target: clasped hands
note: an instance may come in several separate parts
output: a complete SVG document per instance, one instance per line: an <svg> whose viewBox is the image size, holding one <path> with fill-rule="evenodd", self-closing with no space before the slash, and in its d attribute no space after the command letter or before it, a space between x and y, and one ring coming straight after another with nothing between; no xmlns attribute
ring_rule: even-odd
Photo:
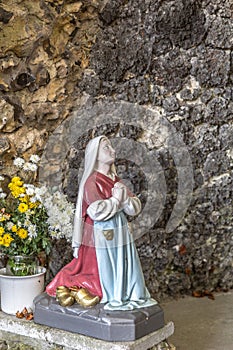
<svg viewBox="0 0 233 350"><path fill-rule="evenodd" d="M127 188L126 187L123 183L119 182L117 182L112 189L112 196L118 200L120 204L124 203L128 198Z"/></svg>

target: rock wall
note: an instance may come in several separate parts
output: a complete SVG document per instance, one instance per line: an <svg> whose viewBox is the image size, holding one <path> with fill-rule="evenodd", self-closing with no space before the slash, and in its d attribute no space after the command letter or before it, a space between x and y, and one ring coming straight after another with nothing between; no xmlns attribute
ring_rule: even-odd
<svg viewBox="0 0 233 350"><path fill-rule="evenodd" d="M159 300L167 296L177 296L195 291L209 291L226 290L233 287L232 190L233 148L232 84L233 80L233 23L233 0L181 0L153 1L127 0L97 1L5 0L0 3L1 34L0 39L0 79L1 107L0 124L1 131L0 146L2 173L11 174L9 165L14 156L28 156L33 153L42 154L51 134L73 115L78 115L77 134L79 125L82 125L82 135L71 141L71 151L65 156L62 179L63 187L71 200L75 201L78 186L77 171L80 167L86 142L93 136L103 132L112 137L125 137L145 146L148 152L154 151L166 182L165 208L155 223L137 243L148 287L155 298ZM172 231L165 230L179 193L179 171L165 134L165 124L181 135L186 149L190 157L193 171L192 198L184 217ZM118 169L130 179L136 194L147 190L147 182L134 163L118 161ZM102 115L98 110L102 104L110 114L113 106L132 105L131 111L137 108L133 127L127 124L130 107L117 107L122 123L110 121L103 126ZM64 245L57 242L51 257L52 276L64 264L72 258L70 247L64 252ZM91 115L92 110L96 111L96 125L83 127ZM150 119L143 119L147 111L155 111L155 116ZM155 125L157 129L154 139L151 134ZM56 168L51 157L50 166ZM145 204L147 200L146 195L141 201ZM53 151L60 152L59 148Z"/></svg>

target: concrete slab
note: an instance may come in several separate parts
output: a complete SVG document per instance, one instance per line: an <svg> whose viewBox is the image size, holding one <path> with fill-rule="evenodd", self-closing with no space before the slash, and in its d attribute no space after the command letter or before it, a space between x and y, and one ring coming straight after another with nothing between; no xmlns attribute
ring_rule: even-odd
<svg viewBox="0 0 233 350"><path fill-rule="evenodd" d="M7 339L7 334L13 333L11 334L15 337L19 339L28 338L28 344L35 344L35 339L37 345L36 349L45 350L59 348L69 350L137 350L144 350L152 348L155 344L159 344L170 337L174 331L174 326L171 321L159 330L137 340L132 342L109 342L74 333L69 332L58 329L36 324L32 321L27 321L24 319L18 319L14 316L8 315L0 311L0 339Z"/></svg>
<svg viewBox="0 0 233 350"><path fill-rule="evenodd" d="M175 331L173 336L168 340L175 346L177 350L233 350L233 292L227 293L215 294L215 300L208 299L207 297L201 298L187 297L174 301L167 302L160 305L164 308L165 320L172 320L175 325Z"/></svg>

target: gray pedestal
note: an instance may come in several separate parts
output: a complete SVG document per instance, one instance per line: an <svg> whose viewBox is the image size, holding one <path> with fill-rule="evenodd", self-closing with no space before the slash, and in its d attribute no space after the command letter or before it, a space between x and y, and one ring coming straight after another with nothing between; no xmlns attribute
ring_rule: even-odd
<svg viewBox="0 0 233 350"><path fill-rule="evenodd" d="M45 293L43 293L34 300L35 307L34 314L34 319L35 323L41 324L81 334L108 341L132 341L142 337L163 327L164 327L164 316L163 311L158 304L147 308L142 308L129 311L107 311L103 309L103 304L99 304L94 307L86 309L77 304L75 304L69 307L63 307L59 305L55 298L49 296Z"/></svg>

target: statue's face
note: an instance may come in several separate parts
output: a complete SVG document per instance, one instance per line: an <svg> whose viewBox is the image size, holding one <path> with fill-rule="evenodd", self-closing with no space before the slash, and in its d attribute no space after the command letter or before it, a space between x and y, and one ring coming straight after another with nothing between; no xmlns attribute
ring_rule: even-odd
<svg viewBox="0 0 233 350"><path fill-rule="evenodd" d="M103 138L100 142L99 147L97 159L97 161L104 164L108 164L110 165L114 163L115 159L115 151L112 146L110 142L107 138Z"/></svg>

